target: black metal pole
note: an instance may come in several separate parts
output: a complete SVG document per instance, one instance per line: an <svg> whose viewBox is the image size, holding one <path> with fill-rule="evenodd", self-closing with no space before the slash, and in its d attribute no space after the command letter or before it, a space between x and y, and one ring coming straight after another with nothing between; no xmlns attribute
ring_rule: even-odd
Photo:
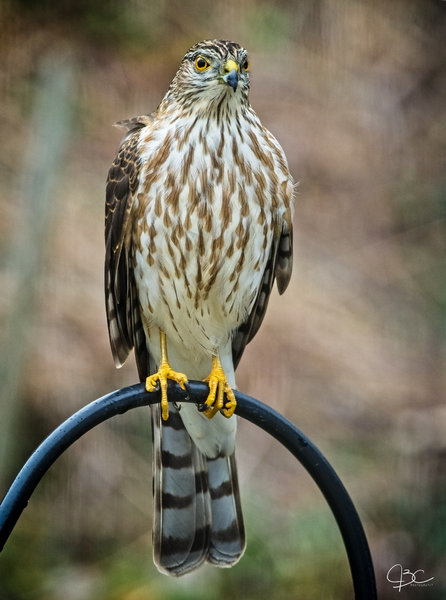
<svg viewBox="0 0 446 600"><path fill-rule="evenodd" d="M320 489L332 510L342 535L350 566L356 600L376 600L377 596L373 565L366 537L360 519L348 493L334 470L322 454L301 431L273 409L255 399L240 392L235 392L237 403L236 413L269 433L288 449L303 465ZM45 473L60 455L81 436L103 421L134 408L159 402L159 391L147 393L143 384L137 384L111 393L89 404L70 417L51 433L29 458L7 492L0 506L0 549L1 551L34 490ZM187 401L199 404L204 402L208 393L208 384L193 381L189 383L188 395L178 385L169 385L169 401Z"/></svg>

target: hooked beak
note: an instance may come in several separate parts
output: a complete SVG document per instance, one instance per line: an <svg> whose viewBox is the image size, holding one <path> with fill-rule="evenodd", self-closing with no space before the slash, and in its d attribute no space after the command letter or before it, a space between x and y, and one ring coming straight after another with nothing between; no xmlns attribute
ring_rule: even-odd
<svg viewBox="0 0 446 600"><path fill-rule="evenodd" d="M239 69L237 63L233 60L228 60L225 65L224 70L225 75L222 76L223 81L232 87L234 93L237 89L238 83L238 71Z"/></svg>

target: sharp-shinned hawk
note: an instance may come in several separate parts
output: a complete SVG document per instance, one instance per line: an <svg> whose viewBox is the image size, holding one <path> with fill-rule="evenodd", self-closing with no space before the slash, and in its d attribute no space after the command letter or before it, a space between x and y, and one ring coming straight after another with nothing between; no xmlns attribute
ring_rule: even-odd
<svg viewBox="0 0 446 600"><path fill-rule="evenodd" d="M269 131L264 128L248 101L250 78L247 51L236 43L220 40L208 40L194 45L185 55L166 94L154 113L118 123L127 130L107 178L105 233L106 243L105 276L106 309L111 347L116 365L121 366L134 346L139 375L149 391L160 385L162 396L161 405L152 406L154 509L153 539L155 564L163 572L180 576L206 561L219 566L231 566L244 552L245 540L234 454L236 425L234 393L235 384L234 371L248 342L254 337L262 322L274 280L281 294L287 287L292 271L292 210L294 186L282 148ZM208 381L210 392L202 413L192 403L179 407L167 401L167 380L174 380L184 388L187 378Z"/></svg>

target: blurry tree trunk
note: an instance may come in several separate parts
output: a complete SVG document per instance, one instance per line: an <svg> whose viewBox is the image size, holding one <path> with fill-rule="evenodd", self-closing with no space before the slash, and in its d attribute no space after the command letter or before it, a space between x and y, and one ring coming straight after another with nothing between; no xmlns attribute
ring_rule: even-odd
<svg viewBox="0 0 446 600"><path fill-rule="evenodd" d="M40 65L37 90L32 109L27 147L20 172L21 176L18 201L20 206L10 247L4 258L4 267L13 286L13 292L0 337L1 345L0 376L0 482L8 474L12 457L20 441L16 439L15 426L21 393L23 367L27 358L33 321L36 309L37 284L44 257L47 237L52 215L57 205L54 194L62 163L62 159L69 140L73 71L73 66L67 56L59 57L52 54L46 56Z"/></svg>

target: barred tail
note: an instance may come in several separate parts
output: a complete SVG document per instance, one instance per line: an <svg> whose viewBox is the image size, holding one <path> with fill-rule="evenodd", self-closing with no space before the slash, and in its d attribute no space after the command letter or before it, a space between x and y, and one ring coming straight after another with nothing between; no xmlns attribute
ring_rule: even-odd
<svg viewBox="0 0 446 600"><path fill-rule="evenodd" d="M154 519L153 524L153 542L154 562L160 571L171 575L178 576L193 570L206 560L218 566L231 566L242 556L245 545L245 538L234 456L208 459L199 451L185 429L178 410L174 405L169 405L169 419L161 424L160 405L152 405Z"/></svg>
<svg viewBox="0 0 446 600"><path fill-rule="evenodd" d="M241 506L235 458L234 452L231 456L221 456L215 459L207 459L207 467L211 512L211 528L207 560L213 564L222 567L231 566L240 559L244 551L246 542Z"/></svg>
<svg viewBox="0 0 446 600"><path fill-rule="evenodd" d="M210 518L207 484L205 474L204 460L195 448L183 425L177 409L173 406L169 406L169 419L161 424L160 405L155 405L151 407L152 413L153 457L153 483L154 505L153 541L154 562L160 571L174 575L180 575L197 567L204 561L209 538Z"/></svg>

